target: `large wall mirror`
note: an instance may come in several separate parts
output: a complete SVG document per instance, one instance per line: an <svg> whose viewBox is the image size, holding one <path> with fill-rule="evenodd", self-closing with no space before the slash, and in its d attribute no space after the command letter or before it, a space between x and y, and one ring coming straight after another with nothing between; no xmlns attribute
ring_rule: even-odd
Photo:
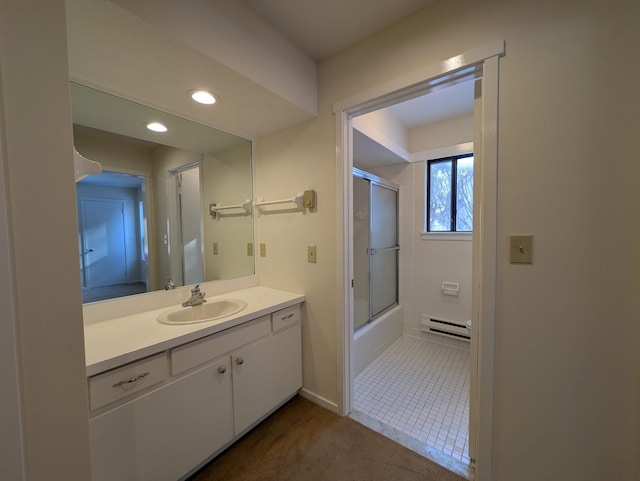
<svg viewBox="0 0 640 481"><path fill-rule="evenodd" d="M71 82L74 144L79 154L102 165L102 173L88 176L77 182L78 233L83 302L91 302L205 281L230 279L252 275L255 271L254 258L246 246L253 243L252 178L251 141L91 88ZM166 132L153 132L146 127L149 122L160 122L167 128Z"/></svg>

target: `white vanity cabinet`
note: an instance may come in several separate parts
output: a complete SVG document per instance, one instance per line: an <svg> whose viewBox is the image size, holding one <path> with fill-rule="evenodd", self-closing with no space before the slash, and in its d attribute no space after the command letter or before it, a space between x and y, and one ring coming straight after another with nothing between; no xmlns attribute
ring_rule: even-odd
<svg viewBox="0 0 640 481"><path fill-rule="evenodd" d="M299 304L203 338L168 350L153 356L89 378L91 405L90 426L93 481L176 481L183 478L243 434L297 392L301 385L301 349L300 308Z"/></svg>
<svg viewBox="0 0 640 481"><path fill-rule="evenodd" d="M231 440L233 436L231 382L229 359L220 360L91 419L90 429L93 481L108 481L177 480ZM227 371L221 374L219 370L222 365Z"/></svg>
<svg viewBox="0 0 640 481"><path fill-rule="evenodd" d="M236 435L241 434L254 424L256 420L264 416L289 395L301 387L301 354L300 324L297 322L290 327L237 350L232 355L234 414L234 428Z"/></svg>

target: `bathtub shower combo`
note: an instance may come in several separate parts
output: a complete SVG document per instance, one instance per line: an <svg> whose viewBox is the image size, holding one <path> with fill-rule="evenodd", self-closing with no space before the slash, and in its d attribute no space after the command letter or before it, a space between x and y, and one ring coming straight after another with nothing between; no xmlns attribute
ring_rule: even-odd
<svg viewBox="0 0 640 481"><path fill-rule="evenodd" d="M460 347L462 339L468 340L467 325L453 326L436 319L421 319L421 329L429 340L434 334L437 342L403 335L403 310L399 303L399 227L398 223L399 187L383 179L355 168L353 172L353 236L354 282L353 291L354 321L353 358L352 371L354 390L353 418L461 474L468 475L469 464L468 443L469 349Z"/></svg>

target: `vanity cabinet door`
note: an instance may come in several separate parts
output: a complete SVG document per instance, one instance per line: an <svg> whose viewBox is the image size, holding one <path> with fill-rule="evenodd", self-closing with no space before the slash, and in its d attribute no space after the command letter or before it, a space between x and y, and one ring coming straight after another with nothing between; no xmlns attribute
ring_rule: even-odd
<svg viewBox="0 0 640 481"><path fill-rule="evenodd" d="M219 360L114 409L91 419L90 424L93 481L176 481L233 439L233 415L230 358L227 356Z"/></svg>
<svg viewBox="0 0 640 481"><path fill-rule="evenodd" d="M300 323L261 340L253 343L232 353L234 409L234 423L236 436L241 434L278 405L296 392L302 385L301 350L301 336Z"/></svg>

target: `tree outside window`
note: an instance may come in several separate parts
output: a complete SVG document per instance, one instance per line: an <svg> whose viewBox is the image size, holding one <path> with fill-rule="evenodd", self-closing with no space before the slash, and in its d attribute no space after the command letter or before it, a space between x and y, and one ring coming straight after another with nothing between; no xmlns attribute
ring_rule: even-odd
<svg viewBox="0 0 640 481"><path fill-rule="evenodd" d="M466 154L458 156L427 161L427 219L426 224L428 232L471 232L473 225L473 171L474 159L473 154Z"/></svg>

